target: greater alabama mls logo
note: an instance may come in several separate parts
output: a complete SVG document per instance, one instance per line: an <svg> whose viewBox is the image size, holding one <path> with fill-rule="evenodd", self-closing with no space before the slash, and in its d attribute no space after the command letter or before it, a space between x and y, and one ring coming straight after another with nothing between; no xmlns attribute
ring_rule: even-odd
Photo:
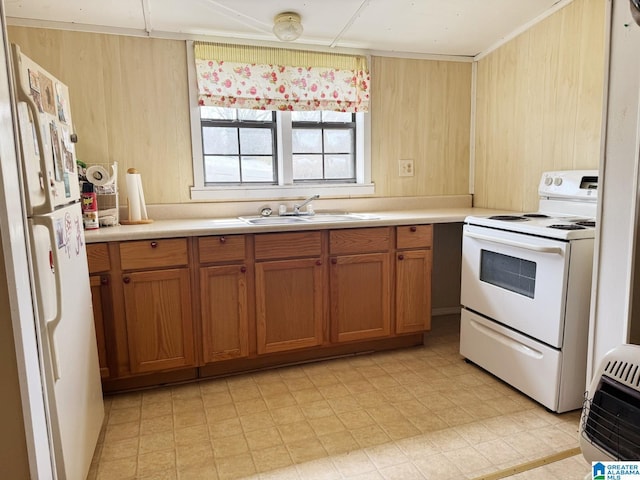
<svg viewBox="0 0 640 480"><path fill-rule="evenodd" d="M640 480L640 462L592 462L592 480Z"/></svg>
<svg viewBox="0 0 640 480"><path fill-rule="evenodd" d="M604 480L605 478L605 467L603 463L599 462L594 462L592 466L592 479L595 480Z"/></svg>

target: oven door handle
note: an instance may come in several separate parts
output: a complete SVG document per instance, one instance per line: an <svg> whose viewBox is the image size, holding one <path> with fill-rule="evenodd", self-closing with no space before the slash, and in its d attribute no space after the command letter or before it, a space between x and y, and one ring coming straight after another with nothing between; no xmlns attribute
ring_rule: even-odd
<svg viewBox="0 0 640 480"><path fill-rule="evenodd" d="M475 321L476 320L469 320L472 327L506 346L507 347L517 351L535 359L540 359L544 358L542 353L507 336Z"/></svg>
<svg viewBox="0 0 640 480"><path fill-rule="evenodd" d="M464 235L471 238L504 245L535 251L541 253L562 254L563 249L559 247L545 246L536 245L520 242L479 234L471 232L464 232Z"/></svg>

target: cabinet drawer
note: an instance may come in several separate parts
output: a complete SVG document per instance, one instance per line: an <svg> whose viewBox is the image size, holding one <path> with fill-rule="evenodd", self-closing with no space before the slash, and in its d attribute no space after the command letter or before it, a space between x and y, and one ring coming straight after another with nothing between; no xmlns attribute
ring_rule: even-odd
<svg viewBox="0 0 640 480"><path fill-rule="evenodd" d="M256 260L287 258L294 258L316 256L320 256L322 251L321 242L321 233L317 231L311 232L281 233L255 235L255 256Z"/></svg>
<svg viewBox="0 0 640 480"><path fill-rule="evenodd" d="M99 243L95 244L87 244L87 256L89 273L93 274L93 273L109 271L111 267L108 246L106 243Z"/></svg>
<svg viewBox="0 0 640 480"><path fill-rule="evenodd" d="M433 242L433 230L432 225L414 225L410 226L398 226L396 232L397 248L401 249L410 248L431 247Z"/></svg>
<svg viewBox="0 0 640 480"><path fill-rule="evenodd" d="M388 250L390 245L390 237L391 227L377 227L375 228L369 228L342 230L334 230L330 231L330 255L355 254L377 252L383 252Z"/></svg>
<svg viewBox="0 0 640 480"><path fill-rule="evenodd" d="M121 266L123 270L146 268L187 265L188 261L187 240L183 238L178 239L172 239L150 240L123 242L120 245Z"/></svg>
<svg viewBox="0 0 640 480"><path fill-rule="evenodd" d="M245 258L245 235L230 235L228 236L216 236L200 238L198 240L199 261L202 263L225 262L232 261L243 261Z"/></svg>

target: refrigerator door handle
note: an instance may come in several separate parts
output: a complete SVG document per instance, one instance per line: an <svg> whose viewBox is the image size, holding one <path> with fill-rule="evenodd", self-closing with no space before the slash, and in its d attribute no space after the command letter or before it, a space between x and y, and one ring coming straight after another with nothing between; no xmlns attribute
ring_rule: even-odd
<svg viewBox="0 0 640 480"><path fill-rule="evenodd" d="M54 336L55 330L62 319L62 309L63 301L61 272L58 252L54 225L52 217L33 217L34 224L42 226L46 228L51 242L51 250L53 258L53 270L56 288L55 302L56 301L55 315L53 319L44 319L45 327L47 332L49 345L51 354L52 367L55 381L60 380L60 373L58 365L57 351Z"/></svg>
<svg viewBox="0 0 640 480"><path fill-rule="evenodd" d="M50 180L48 174L44 142L42 136L46 134L42 128L40 116L36 106L31 98L23 103L27 106L28 120L29 123L33 123L39 155L38 156L40 172L41 177L40 181L45 193L45 204L34 209L35 214L51 211L54 207L49 191L50 191L51 185L49 185Z"/></svg>

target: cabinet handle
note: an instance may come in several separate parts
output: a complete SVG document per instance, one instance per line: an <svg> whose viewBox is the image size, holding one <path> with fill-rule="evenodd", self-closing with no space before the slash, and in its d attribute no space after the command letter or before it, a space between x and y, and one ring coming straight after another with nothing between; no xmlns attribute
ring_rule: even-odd
<svg viewBox="0 0 640 480"><path fill-rule="evenodd" d="M320 266L322 265L322 261L320 260L316 260L315 264L317 265L315 266Z"/></svg>
<svg viewBox="0 0 640 480"><path fill-rule="evenodd" d="M242 273L246 273L247 269L246 266L242 266L240 269L241 274Z"/></svg>
<svg viewBox="0 0 640 480"><path fill-rule="evenodd" d="M404 260L404 256L403 254L399 254L398 256L398 260Z"/></svg>
<svg viewBox="0 0 640 480"><path fill-rule="evenodd" d="M331 260L331 264L335 265L335 264L339 263L338 262L336 258L332 258Z"/></svg>
<svg viewBox="0 0 640 480"><path fill-rule="evenodd" d="M155 241L154 241L150 242L151 249L152 248L156 248L158 247L158 243Z"/></svg>
<svg viewBox="0 0 640 480"><path fill-rule="evenodd" d="M101 281L101 285L109 285L109 277L107 276L102 276L100 280Z"/></svg>
<svg viewBox="0 0 640 480"><path fill-rule="evenodd" d="M127 276L123 278L123 282L126 284L129 284L131 280L130 277Z"/></svg>
<svg viewBox="0 0 640 480"><path fill-rule="evenodd" d="M224 244L225 242L226 244L226 238L224 236L220 236L222 237L219 237L219 242Z"/></svg>
<svg viewBox="0 0 640 480"><path fill-rule="evenodd" d="M410 229L411 232L415 232L417 231L417 227L415 226L411 226Z"/></svg>

